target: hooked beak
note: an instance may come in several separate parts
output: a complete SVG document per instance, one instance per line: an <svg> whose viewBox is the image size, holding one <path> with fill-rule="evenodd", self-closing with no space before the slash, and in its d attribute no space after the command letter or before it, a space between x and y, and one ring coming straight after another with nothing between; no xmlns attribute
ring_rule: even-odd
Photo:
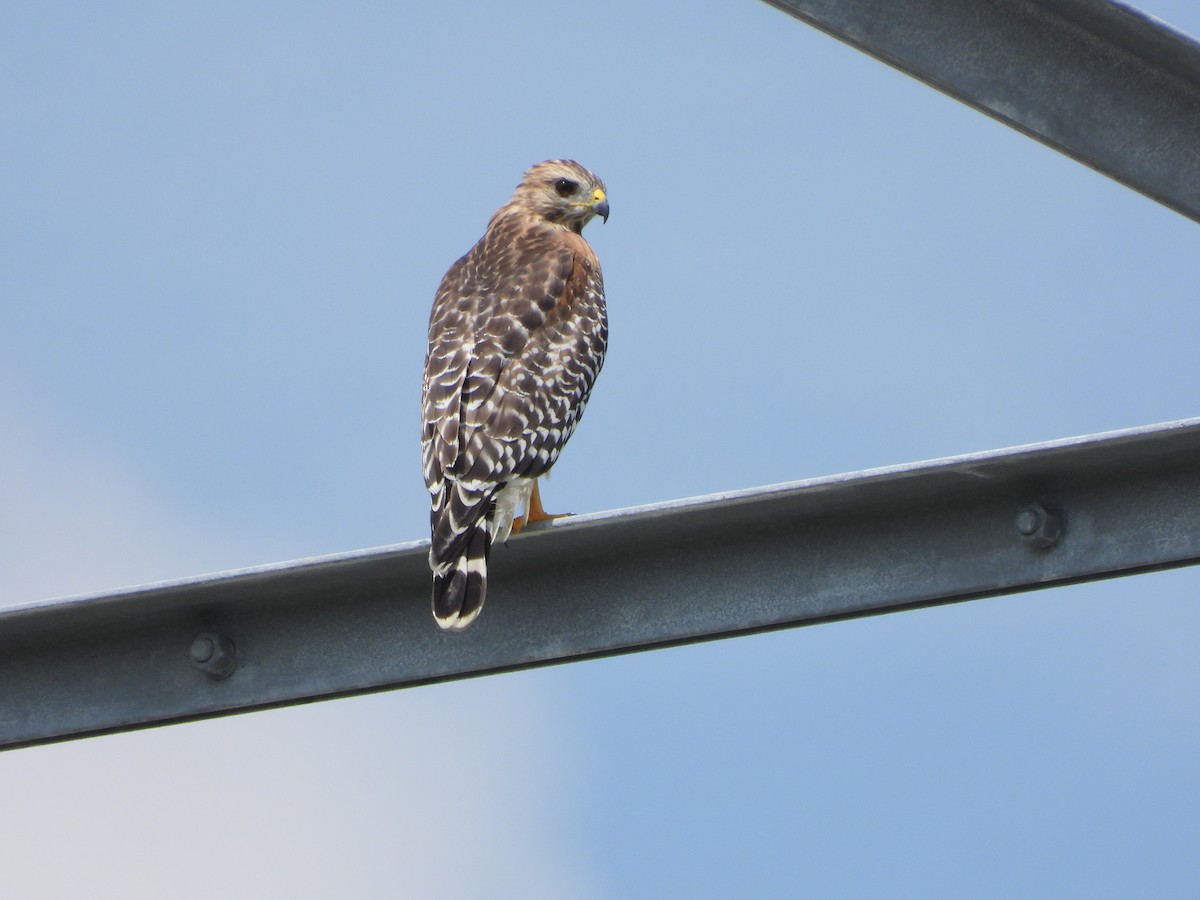
<svg viewBox="0 0 1200 900"><path fill-rule="evenodd" d="M597 188L594 193L594 201L591 208L596 215L600 216L606 224L609 214L609 204L603 191Z"/></svg>

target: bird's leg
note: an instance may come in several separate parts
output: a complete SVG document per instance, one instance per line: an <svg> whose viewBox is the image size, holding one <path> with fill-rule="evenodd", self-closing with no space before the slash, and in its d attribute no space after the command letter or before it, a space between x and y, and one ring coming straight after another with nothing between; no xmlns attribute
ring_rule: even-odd
<svg viewBox="0 0 1200 900"><path fill-rule="evenodd" d="M570 513L550 514L545 511L541 503L539 487L539 482L535 480L532 490L525 524L551 520L564 517L571 515Z"/></svg>
<svg viewBox="0 0 1200 900"><path fill-rule="evenodd" d="M512 534L517 534L528 525L543 521L551 520L571 515L570 513L556 514L547 514L541 504L538 480L535 479L533 485L525 514L513 522Z"/></svg>

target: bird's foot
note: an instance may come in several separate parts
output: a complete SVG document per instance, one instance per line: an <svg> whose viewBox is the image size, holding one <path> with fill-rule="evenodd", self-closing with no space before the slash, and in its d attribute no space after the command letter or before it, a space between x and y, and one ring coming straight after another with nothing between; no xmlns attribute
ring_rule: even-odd
<svg viewBox="0 0 1200 900"><path fill-rule="evenodd" d="M541 503L538 483L535 479L525 514L514 521L511 534L517 534L528 525L570 516L571 513L550 514L545 511Z"/></svg>

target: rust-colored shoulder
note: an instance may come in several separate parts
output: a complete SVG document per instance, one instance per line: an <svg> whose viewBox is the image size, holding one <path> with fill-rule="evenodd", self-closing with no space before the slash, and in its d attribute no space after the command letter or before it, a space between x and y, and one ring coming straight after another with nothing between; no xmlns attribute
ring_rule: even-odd
<svg viewBox="0 0 1200 900"><path fill-rule="evenodd" d="M562 232L562 240L579 258L587 260L591 265L598 269L599 263L597 256L585 238L581 235L570 231Z"/></svg>

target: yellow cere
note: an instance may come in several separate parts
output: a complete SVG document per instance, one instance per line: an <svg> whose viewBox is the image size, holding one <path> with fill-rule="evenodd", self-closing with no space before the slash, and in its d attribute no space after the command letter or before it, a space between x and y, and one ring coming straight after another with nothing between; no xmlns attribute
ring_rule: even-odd
<svg viewBox="0 0 1200 900"><path fill-rule="evenodd" d="M606 199L606 196L603 190L598 188L594 191L593 198L593 202L596 203L600 202Z"/></svg>

